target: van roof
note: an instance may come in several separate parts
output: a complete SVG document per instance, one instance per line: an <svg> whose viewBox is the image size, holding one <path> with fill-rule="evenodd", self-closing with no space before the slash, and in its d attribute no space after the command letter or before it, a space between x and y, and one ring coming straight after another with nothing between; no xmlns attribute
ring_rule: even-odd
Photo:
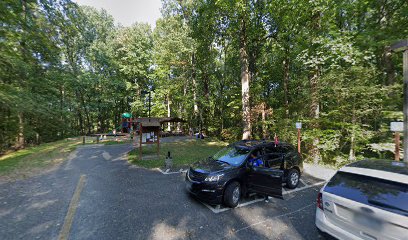
<svg viewBox="0 0 408 240"><path fill-rule="evenodd" d="M347 167L351 167L368 169L384 171L394 173L403 174L408 176L408 164L405 162L400 162L388 160L367 159L364 160L352 163L347 165Z"/></svg>

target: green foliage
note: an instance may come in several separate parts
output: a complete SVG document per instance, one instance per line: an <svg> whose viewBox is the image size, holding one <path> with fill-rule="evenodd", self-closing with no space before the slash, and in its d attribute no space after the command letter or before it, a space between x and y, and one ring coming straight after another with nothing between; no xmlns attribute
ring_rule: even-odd
<svg viewBox="0 0 408 240"><path fill-rule="evenodd" d="M104 10L99 11L90 7L80 7L68 0L54 1L10 1L1 2L2 20L1 48L0 77L0 137L0 153L11 148L18 149L30 144L53 141L67 136L110 131L120 124L120 114L129 111L129 107L140 101L140 89L147 86L152 62L152 42L150 26L141 23L127 28L114 25L114 19ZM136 109L142 111L142 106Z"/></svg>
<svg viewBox="0 0 408 240"><path fill-rule="evenodd" d="M153 30L148 24L136 23L129 27L115 26L113 17L105 11L77 5L69 0L47 1L27 1L8 0L0 2L0 16L2 23L0 33L0 152L30 144L51 141L74 135L109 131L119 126L122 112L132 112L134 116L147 116L148 112L146 90L152 90L152 116L177 116L187 120L184 130L191 127L223 140L234 141L241 138L243 127L241 76L244 70L240 51L246 49L250 80L249 96L252 138L272 138L276 132L281 140L296 143L295 121L304 122L302 151L306 159L318 149L323 162L338 166L363 157L388 156L389 150L372 146L392 142L392 134L388 131L389 122L402 120L402 56L390 52L389 45L407 36L408 2L403 0L375 1L305 1L205 0L191 1L163 0L162 16Z"/></svg>

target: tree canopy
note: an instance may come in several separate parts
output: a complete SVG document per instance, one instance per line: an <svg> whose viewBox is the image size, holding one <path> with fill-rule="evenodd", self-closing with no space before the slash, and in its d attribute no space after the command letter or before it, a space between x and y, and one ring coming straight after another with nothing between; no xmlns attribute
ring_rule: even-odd
<svg viewBox="0 0 408 240"><path fill-rule="evenodd" d="M402 120L402 56L391 52L389 45L408 36L408 2L404 0L355 1L345 0L275 0L162 0L162 16L154 30L148 24L136 23L129 27L116 25L113 18L106 11L78 5L68 0L49 1L43 0L5 0L0 3L0 152L72 136L111 131L119 126L122 112L130 112L139 117L147 116L145 89L152 91L152 116L182 117L188 121L187 126L227 141L242 139L268 139L277 134L281 140L296 143L295 122L303 122L303 155L311 160L340 165L359 158L390 156L377 147L382 143L391 142L392 134L388 129L389 121Z"/></svg>

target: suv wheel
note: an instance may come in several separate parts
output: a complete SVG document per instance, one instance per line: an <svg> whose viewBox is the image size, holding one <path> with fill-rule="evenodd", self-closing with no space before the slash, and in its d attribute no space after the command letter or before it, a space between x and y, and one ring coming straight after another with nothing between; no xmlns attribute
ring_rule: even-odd
<svg viewBox="0 0 408 240"><path fill-rule="evenodd" d="M287 186L288 188L293 189L297 187L299 183L300 176L299 172L295 169L291 169L288 173L287 178L287 182L286 180Z"/></svg>
<svg viewBox="0 0 408 240"><path fill-rule="evenodd" d="M239 183L237 182L233 182L229 184L228 184L224 192L224 204L229 207L234 208L237 206L241 197L241 188Z"/></svg>

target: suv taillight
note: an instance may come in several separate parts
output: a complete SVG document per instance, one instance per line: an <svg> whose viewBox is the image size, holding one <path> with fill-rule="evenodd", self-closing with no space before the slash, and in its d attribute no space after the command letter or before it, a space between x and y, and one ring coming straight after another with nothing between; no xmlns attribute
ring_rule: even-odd
<svg viewBox="0 0 408 240"><path fill-rule="evenodd" d="M317 207L322 210L324 210L323 207L322 193L320 192L319 191L317 198Z"/></svg>

